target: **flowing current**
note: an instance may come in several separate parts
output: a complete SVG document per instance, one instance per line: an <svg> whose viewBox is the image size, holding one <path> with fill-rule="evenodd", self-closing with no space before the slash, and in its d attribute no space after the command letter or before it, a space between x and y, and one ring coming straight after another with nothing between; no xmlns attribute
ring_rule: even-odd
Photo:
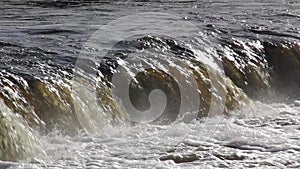
<svg viewBox="0 0 300 169"><path fill-rule="evenodd" d="M94 0L5 0L0 3L0 168L157 168L300 168L300 11L300 3L295 0L230 0L205 0L201 1L181 0L166 1L118 0L114 1Z"/></svg>

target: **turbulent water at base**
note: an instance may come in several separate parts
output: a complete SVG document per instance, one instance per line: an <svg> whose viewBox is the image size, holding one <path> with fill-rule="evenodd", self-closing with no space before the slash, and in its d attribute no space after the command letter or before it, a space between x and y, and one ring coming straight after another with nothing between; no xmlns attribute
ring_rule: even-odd
<svg viewBox="0 0 300 169"><path fill-rule="evenodd" d="M300 168L300 3L296 0L205 0L201 1L185 0L132 0L100 1L92 0L2 0L0 6L0 168L174 168ZM151 115L141 119L132 115L114 96L113 90L122 94L123 85L118 78L119 67L123 67L129 78L134 78L128 85L129 100L138 111L160 110L159 104L167 99L165 108L161 117L148 123ZM165 95L152 99L154 89L161 89ZM145 30L163 32L172 36L152 34ZM146 64L148 69L141 70ZM112 46L107 45L110 39ZM100 57L104 50L105 56Z"/></svg>

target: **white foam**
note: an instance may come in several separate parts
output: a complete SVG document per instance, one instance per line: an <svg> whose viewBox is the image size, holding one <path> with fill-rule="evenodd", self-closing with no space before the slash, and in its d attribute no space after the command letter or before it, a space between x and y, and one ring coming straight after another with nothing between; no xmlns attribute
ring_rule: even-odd
<svg viewBox="0 0 300 169"><path fill-rule="evenodd" d="M271 104L269 105L257 102L251 106L236 112L234 116L228 119L217 117L207 119L202 122L194 122L189 124L181 123L165 126L154 125L146 124L134 126L106 126L96 135L83 135L72 138L59 136L53 136L45 137L44 140L47 145L47 152L52 158L44 163L37 163L30 162L18 165L27 167L54 168L165 168L221 168L225 167L234 168L273 168L296 167L300 165L300 112L299 108L291 105L279 104ZM193 162L177 164L172 161L160 161L159 158L169 154L196 154L200 159ZM0 162L0 166L15 165L17 164Z"/></svg>

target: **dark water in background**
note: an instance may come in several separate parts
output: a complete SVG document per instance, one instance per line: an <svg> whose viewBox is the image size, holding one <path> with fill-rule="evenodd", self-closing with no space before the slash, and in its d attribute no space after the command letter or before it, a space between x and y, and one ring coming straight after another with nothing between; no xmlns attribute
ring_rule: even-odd
<svg viewBox="0 0 300 169"><path fill-rule="evenodd" d="M279 1L192 1L85 1L24 1L1 1L1 44L3 48L1 51L1 66L4 70L13 66L16 72L21 73L27 73L29 67L33 70L27 74L34 72L41 72L40 66L32 66L35 64L41 63L47 66L54 67L64 67L71 68L84 43L95 30L95 26L106 24L120 17L140 12L163 12L177 15L183 19L186 18L194 24L199 26L199 30L208 34L215 33L216 39L226 41L231 38L252 39L272 39L269 41L284 40L291 42L299 42L299 3L296 1L281 0Z"/></svg>
<svg viewBox="0 0 300 169"><path fill-rule="evenodd" d="M72 79L76 62L81 52L87 50L84 46L91 36L98 30L99 26L107 24L121 17L142 12L154 12L167 13L190 22L198 27L200 32L204 33L206 39L210 41L209 45L218 52L227 76L251 98L264 100L265 93L279 95L284 95L284 102L287 97L295 98L299 95L300 61L300 3L295 0L250 0L246 1L238 0L222 0L216 1L212 0L194 1L189 0L145 1L110 1L80 0L66 1L62 0L54 1L30 0L19 1L15 0L7 1L0 1L0 87L1 97L4 101L5 105L25 118L31 127L36 123L40 124L56 115L51 114L73 111L72 106L68 106L71 99L63 93L68 93L66 89L70 87L67 81ZM253 71L244 68L252 62L262 71ZM153 41L146 38L141 40L141 44L146 44ZM65 116L73 123L79 123L74 117ZM11 160L15 153L3 158ZM271 93L262 90L266 88L272 89ZM281 57L288 58L283 60L277 59ZM58 94L51 94L58 90ZM54 119L49 123L53 124Z"/></svg>

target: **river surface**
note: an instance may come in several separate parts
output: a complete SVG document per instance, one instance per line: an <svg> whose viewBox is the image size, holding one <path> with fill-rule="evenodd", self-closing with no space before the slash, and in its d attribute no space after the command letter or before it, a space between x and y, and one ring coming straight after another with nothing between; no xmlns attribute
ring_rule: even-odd
<svg viewBox="0 0 300 169"><path fill-rule="evenodd" d="M23 0L2 0L0 4L0 52L1 100L1 112L20 113L28 123L28 129L38 141L43 155L33 155L21 160L8 160L0 161L0 168L114 168L300 168L300 94L299 90L300 66L300 3L296 0L203 0L199 1L187 0L119 0L113 1L97 0ZM65 134L64 128L59 125L45 132L30 121L40 121L37 126L53 116L42 112L55 113L60 110L68 112L59 103L68 105L68 97L62 94L51 95L71 86L78 76L94 81L94 78L81 72L85 70L92 75L89 63L99 64L100 76L108 72L109 59L104 65L97 63L99 55L95 41L104 50L123 55L129 54L148 63L150 67L168 71L169 66L157 64L151 55L152 51L162 58L164 63L179 65L178 70L185 72L184 65L191 62L184 58L195 56L197 52L203 57L195 57L221 73L225 70L224 76L228 77L250 97L250 103L230 111L230 116L214 115L214 108L206 118L194 118L186 123L173 119L173 115L168 116L172 123L148 123L150 116L143 119L133 117L128 120L135 124L115 122L106 112L113 111L110 104L107 109L102 107L99 117L92 114L87 117L77 114L78 120L65 128L78 124L84 132ZM243 72L246 65L258 65L267 72L266 79L273 79L278 85L266 95L259 91L262 87L247 78L236 82L232 71L225 66L219 66L218 56L223 54L229 60L235 60L236 67ZM73 111L94 112L92 101L79 91L81 101ZM282 51L296 57L296 61L278 63L268 59L267 54L276 56ZM134 59L124 64L125 69L139 66L139 59ZM148 30L170 36L170 39L156 38ZM150 54L140 49L148 45L153 48ZM183 61L178 64L178 60L169 57L183 55ZM284 46L279 52L275 49L266 47L273 46ZM154 101L149 104L163 102L164 96ZM66 119L58 117L58 124L63 123ZM43 85L51 91L42 93ZM145 53L133 54L136 49ZM296 44L295 49L287 44ZM139 110L144 110L146 105L142 105ZM116 60L118 64L122 65L122 61ZM193 84L187 83L192 90ZM283 49L291 49L290 53ZM109 52L104 58L109 58ZM115 84L120 79L115 78ZM76 101L77 95L72 96ZM194 109L189 106L186 110ZM172 106L176 110L176 103ZM151 56L151 61L146 60ZM87 68L82 64L87 63ZM173 111L172 107L167 111ZM45 101L40 101L42 97Z"/></svg>

